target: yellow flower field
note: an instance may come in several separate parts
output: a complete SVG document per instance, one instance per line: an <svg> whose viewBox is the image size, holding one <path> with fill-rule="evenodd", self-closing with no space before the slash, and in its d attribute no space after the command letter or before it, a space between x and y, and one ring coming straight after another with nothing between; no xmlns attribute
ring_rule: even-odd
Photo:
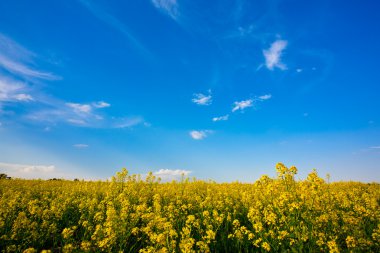
<svg viewBox="0 0 380 253"><path fill-rule="evenodd" d="M258 252L380 252L380 185L350 182L344 183L327 183L314 171L303 181L293 180L298 170L294 167L288 168L281 164L276 165L278 177L273 179L263 175L256 183L220 183L191 180L187 179L180 182L162 183L151 174L143 181L138 175L131 175L124 169L115 176L111 182L20 180L0 180L0 252Z"/></svg>

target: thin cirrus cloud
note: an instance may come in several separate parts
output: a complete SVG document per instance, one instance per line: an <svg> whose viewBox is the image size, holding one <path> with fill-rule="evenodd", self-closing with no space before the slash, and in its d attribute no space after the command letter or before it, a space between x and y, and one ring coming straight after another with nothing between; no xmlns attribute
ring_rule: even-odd
<svg viewBox="0 0 380 253"><path fill-rule="evenodd" d="M90 113L92 109L92 106L88 104L72 103L66 103L67 106L71 108L77 113Z"/></svg>
<svg viewBox="0 0 380 253"><path fill-rule="evenodd" d="M192 102L198 105L211 105L212 103L212 95L209 93L211 93L210 90L208 95L206 95L201 93L197 93L193 95L195 96L193 97Z"/></svg>
<svg viewBox="0 0 380 253"><path fill-rule="evenodd" d="M177 0L151 0L152 3L156 8L172 18L172 19L177 20L179 16L179 10Z"/></svg>
<svg viewBox="0 0 380 253"><path fill-rule="evenodd" d="M125 117L120 118L110 117L101 113L99 110L103 109L105 107L96 107L92 105L99 103L97 102L88 104L72 103L64 103L62 106L62 101L59 106L56 101L54 104L55 108L51 109L46 109L37 111L32 113L27 116L28 119L37 122L42 122L50 124L54 124L59 123L68 124L73 126L93 128L112 128L116 129L131 128L140 125L146 126L147 124L143 118L139 116Z"/></svg>
<svg viewBox="0 0 380 253"><path fill-rule="evenodd" d="M276 41L272 43L269 49L263 50L263 54L265 58L265 63L266 67L270 70L275 70L273 69L278 68L282 70L286 70L286 68L287 68L285 64L281 62L281 59L283 52L287 46L288 42L284 40L276 40Z"/></svg>
<svg viewBox="0 0 380 253"><path fill-rule="evenodd" d="M38 70L33 68L34 62L36 55L26 49L11 39L4 35L0 33L0 68L12 74L21 76L24 78L33 78L49 80L56 80L61 78L51 73Z"/></svg>
<svg viewBox="0 0 380 253"><path fill-rule="evenodd" d="M27 102L30 101L34 101L34 99L31 95L22 93L18 94L17 93L14 97L16 100L21 101Z"/></svg>
<svg viewBox="0 0 380 253"><path fill-rule="evenodd" d="M67 102L56 99L52 99L48 103L48 107L37 110L31 112L27 115L25 117L29 122L42 123L50 125L56 125L57 123L79 127L94 128L109 128L114 129L131 128L140 125L148 126L148 124L143 117L139 116L117 117L113 117L104 112L104 109L111 106L109 103L103 101L87 103L79 103Z"/></svg>
<svg viewBox="0 0 380 253"><path fill-rule="evenodd" d="M98 101L100 102L93 103L93 106L97 108L106 108L111 106L112 105L108 103L103 101Z"/></svg>
<svg viewBox="0 0 380 253"><path fill-rule="evenodd" d="M34 62L39 56L23 47L11 39L0 33L0 110L2 118L12 114L12 109L16 107L21 103L27 103L34 102L26 107L21 114L16 115L8 120L17 121L21 123L45 124L52 125L59 123L82 127L109 128L130 128L137 125L145 123L141 117L128 117L116 118L106 115L102 109L110 107L111 104L102 100L88 103L76 103L69 101L65 101L59 98L46 94L41 90L36 89L34 84L41 83L41 80L37 82L36 79L41 79L55 80L59 79L56 75L34 69Z"/></svg>
<svg viewBox="0 0 380 253"><path fill-rule="evenodd" d="M197 140L202 140L209 136L208 135L212 133L214 131L208 130L193 130L189 132L189 136L190 135L192 139Z"/></svg>
<svg viewBox="0 0 380 253"><path fill-rule="evenodd" d="M259 96L258 99L262 101L267 100L273 97L272 96L271 94L264 94L266 95Z"/></svg>
<svg viewBox="0 0 380 253"><path fill-rule="evenodd" d="M112 128L116 128L120 129L127 128L131 128L138 125L143 125L147 127L148 127L151 125L147 122L145 122L144 118L137 116L133 117L128 117L116 119L113 119L113 121L111 127Z"/></svg>
<svg viewBox="0 0 380 253"><path fill-rule="evenodd" d="M211 120L215 122L220 121L227 121L229 118L229 114L223 116L211 118L213 119Z"/></svg>
<svg viewBox="0 0 380 253"><path fill-rule="evenodd" d="M40 78L38 79L55 80L60 78L56 76L51 73L43 72L32 69L31 68L27 66L13 61L7 58L0 54L0 66L10 72L14 74L19 74L25 77Z"/></svg>
<svg viewBox="0 0 380 253"><path fill-rule="evenodd" d="M94 3L93 1L83 0L78 0L81 4L89 10L95 17L104 22L113 28L117 30L123 34L131 43L136 49L138 49L141 54L146 56L150 58L151 54L147 48L137 39L135 35L132 34L127 26L114 16L104 10L99 6Z"/></svg>
<svg viewBox="0 0 380 253"><path fill-rule="evenodd" d="M89 145L87 144L80 143L78 144L74 144L73 147L79 149L85 149L89 147Z"/></svg>
<svg viewBox="0 0 380 253"><path fill-rule="evenodd" d="M7 78L0 75L0 104L1 106L1 102L24 102L33 101L34 99L31 94L27 94L28 90L27 86L22 82L13 80L11 78Z"/></svg>
<svg viewBox="0 0 380 253"><path fill-rule="evenodd" d="M57 80L61 78L51 73L42 71L35 69L35 61L38 57L33 53L23 47L13 40L0 33L0 106L2 107L4 103L9 103L28 102L35 101L32 87L28 83L33 83L34 79ZM29 82L24 82L19 80L29 80Z"/></svg>

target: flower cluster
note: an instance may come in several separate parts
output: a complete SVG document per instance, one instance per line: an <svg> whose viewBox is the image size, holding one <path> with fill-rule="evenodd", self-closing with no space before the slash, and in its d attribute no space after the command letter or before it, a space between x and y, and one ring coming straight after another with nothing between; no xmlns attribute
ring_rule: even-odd
<svg viewBox="0 0 380 253"><path fill-rule="evenodd" d="M219 183L185 179L180 182L163 183L151 173L144 179L137 175L131 175L124 169L108 182L20 180L0 180L0 251L5 252L260 252L320 251L325 252L380 252L380 185L349 182L329 183L319 177L316 171L312 171L305 180L295 180L296 167L287 168L284 164L276 164L277 178L263 176L255 183Z"/></svg>

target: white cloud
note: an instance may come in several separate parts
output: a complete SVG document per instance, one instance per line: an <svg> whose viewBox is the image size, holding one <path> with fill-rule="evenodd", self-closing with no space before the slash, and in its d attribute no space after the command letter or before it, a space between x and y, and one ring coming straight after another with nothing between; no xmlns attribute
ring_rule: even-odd
<svg viewBox="0 0 380 253"><path fill-rule="evenodd" d="M29 91L28 90L28 89L24 83L13 80L9 78L6 78L2 76L0 76L0 108L1 106L1 102L14 102L12 103L21 102L27 102L34 101L34 99L31 94L24 93Z"/></svg>
<svg viewBox="0 0 380 253"><path fill-rule="evenodd" d="M0 169L6 173L11 173L17 176L21 176L21 177L25 176L27 177L35 175L49 174L50 173L55 172L55 166L53 165L28 165L20 164L4 163L0 162Z"/></svg>
<svg viewBox="0 0 380 253"><path fill-rule="evenodd" d="M216 122L217 121L225 121L229 119L229 114L223 116L217 117L212 118L212 121Z"/></svg>
<svg viewBox="0 0 380 253"><path fill-rule="evenodd" d="M26 119L31 120L38 122L47 122L51 124L55 124L60 122L67 123L77 126L86 127L113 128L113 122L112 118L107 117L98 111L102 108L106 107L108 103L102 102L78 103L66 102L55 98L45 97L44 104L48 105L48 107L44 107L38 110L31 112L25 116Z"/></svg>
<svg viewBox="0 0 380 253"><path fill-rule="evenodd" d="M0 76L0 102L3 101L13 101L17 98L14 97L18 95L17 94L26 90L26 86L23 83L12 80L11 79Z"/></svg>
<svg viewBox="0 0 380 253"><path fill-rule="evenodd" d="M71 103L66 103L67 106L73 109L74 109L75 112L80 113L90 113L92 109L91 105L87 104Z"/></svg>
<svg viewBox="0 0 380 253"><path fill-rule="evenodd" d="M240 110L244 110L245 108L252 107L253 105L253 100L251 99L247 99L249 100L246 100L238 102L234 102L234 106L232 110L232 112L234 112Z"/></svg>
<svg viewBox="0 0 380 253"><path fill-rule="evenodd" d="M192 172L187 170L182 170L176 169L178 170L163 169L161 169L153 173L153 175L154 175L161 178L162 181L166 182L174 180L178 180L181 179L182 176L187 177Z"/></svg>
<svg viewBox="0 0 380 253"><path fill-rule="evenodd" d="M151 1L155 7L169 16L175 20L177 20L179 13L177 0L151 0Z"/></svg>
<svg viewBox="0 0 380 253"><path fill-rule="evenodd" d="M34 60L39 58L35 54L22 47L12 40L0 33L0 115L13 112L6 109L14 107L17 103L35 101L34 105L26 107L21 113L14 116L13 120L23 122L28 122L31 120L35 122L43 122L45 127L47 123L50 125L54 125L58 123L64 123L84 127L109 128L117 128L130 127L143 121L137 117L114 120L112 117L107 117L100 109L112 106L104 101L98 101L86 103L74 103L51 96L36 88L45 84L39 80L35 79L49 79L47 80L59 79L54 75L36 70ZM84 4L95 12L108 21L127 33L123 26L99 10L95 7L91 5L89 1L83 0ZM26 80L25 82L17 81L19 80Z"/></svg>
<svg viewBox="0 0 380 253"><path fill-rule="evenodd" d="M369 147L372 149L380 149L380 146L371 146L373 147Z"/></svg>
<svg viewBox="0 0 380 253"><path fill-rule="evenodd" d="M298 73L300 73L304 70L300 68L296 69L297 74Z"/></svg>
<svg viewBox="0 0 380 253"><path fill-rule="evenodd" d="M205 95L201 93L196 93L198 94L194 94L194 98L192 100L193 103L200 105L211 105L212 101L212 97L211 94L207 95Z"/></svg>
<svg viewBox="0 0 380 253"><path fill-rule="evenodd" d="M173 176L179 176L184 175L186 176L190 174L191 172L192 171L182 170L178 170L180 169L175 170L165 169L160 169L159 171L152 173L158 176L167 176L165 175Z"/></svg>
<svg viewBox="0 0 380 253"><path fill-rule="evenodd" d="M89 147L89 145L87 144L74 144L73 147L80 149L84 149Z"/></svg>
<svg viewBox="0 0 380 253"><path fill-rule="evenodd" d="M193 130L189 133L191 137L192 138L196 140L201 140L205 138L211 133L213 132L209 130Z"/></svg>
<svg viewBox="0 0 380 253"><path fill-rule="evenodd" d="M239 110L243 111L246 108L253 107L254 105L254 103L260 102L271 99L272 97L272 95L270 94L266 94L253 98L255 99L249 99L241 101L238 101L234 102L234 106L232 110L232 112L238 111Z"/></svg>
<svg viewBox="0 0 380 253"><path fill-rule="evenodd" d="M103 101L98 101L100 102L93 103L93 106L96 108L104 108L112 106L108 103Z"/></svg>
<svg viewBox="0 0 380 253"><path fill-rule="evenodd" d="M282 70L286 70L286 65L281 62L281 58L283 50L285 49L287 45L287 41L283 40L276 40L276 41L272 43L269 49L263 50L263 54L265 58L265 63L266 67L270 70L272 70L277 67L278 68Z"/></svg>
<svg viewBox="0 0 380 253"><path fill-rule="evenodd" d="M20 101L28 102L29 101L33 101L34 99L31 95L22 93L21 94L17 94L13 97L17 100Z"/></svg>
<svg viewBox="0 0 380 253"><path fill-rule="evenodd" d="M267 100L271 98L273 96L271 94L267 94L265 95L259 96L258 99L264 101L262 100Z"/></svg>

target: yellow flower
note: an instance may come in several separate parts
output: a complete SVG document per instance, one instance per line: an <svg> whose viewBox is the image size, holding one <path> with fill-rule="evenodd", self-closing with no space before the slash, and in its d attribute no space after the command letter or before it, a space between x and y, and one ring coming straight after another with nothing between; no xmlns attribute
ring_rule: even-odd
<svg viewBox="0 0 380 253"><path fill-rule="evenodd" d="M270 243L264 242L263 241L262 245L261 245L264 250L269 252L271 249L270 245L268 244Z"/></svg>

